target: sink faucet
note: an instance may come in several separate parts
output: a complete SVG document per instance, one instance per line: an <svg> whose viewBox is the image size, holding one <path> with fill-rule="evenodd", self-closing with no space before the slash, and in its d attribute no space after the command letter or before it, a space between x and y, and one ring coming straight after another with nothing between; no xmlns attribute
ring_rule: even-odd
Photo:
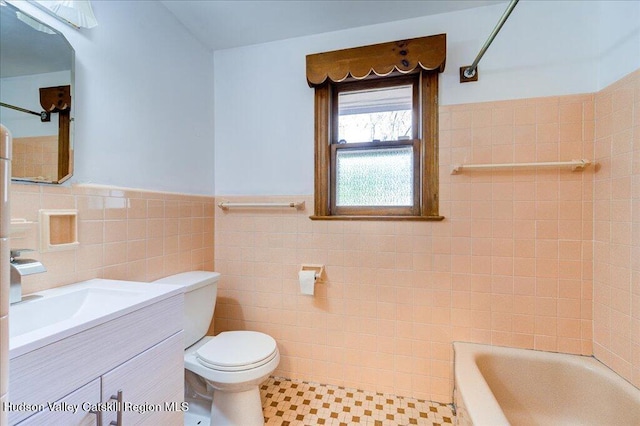
<svg viewBox="0 0 640 426"><path fill-rule="evenodd" d="M33 259L18 259L18 258L22 252L34 251L30 249L18 249L10 251L10 295L9 300L11 304L19 302L22 300L22 285L21 280L22 276L45 272L47 270L41 262Z"/></svg>

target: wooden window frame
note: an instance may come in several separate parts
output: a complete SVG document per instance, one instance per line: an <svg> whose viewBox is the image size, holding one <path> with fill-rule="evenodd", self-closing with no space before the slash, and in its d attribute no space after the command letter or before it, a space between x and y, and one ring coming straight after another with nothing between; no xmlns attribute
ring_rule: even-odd
<svg viewBox="0 0 640 426"><path fill-rule="evenodd" d="M423 37L307 55L306 61L308 85L315 89L314 107L315 115L314 135L315 143L314 212L310 219L329 220L443 220L439 213L438 100L438 74L444 71L446 59L446 33ZM337 131L333 118L336 108L333 104L334 92L342 86L355 81L373 81L417 74L419 108L414 108L419 114L418 136L413 139L419 139L419 167L413 169L419 171L419 201L410 214L393 214L377 209L362 209L358 211L346 211L336 208L332 200L331 178L332 151L332 134Z"/></svg>
<svg viewBox="0 0 640 426"><path fill-rule="evenodd" d="M310 219L319 220L441 220L445 218L439 215L438 189L439 184L438 129L438 72L421 70L416 77L417 82L419 108L414 108L414 114L420 114L418 125L414 127L414 132L418 132L417 137L408 142L412 143L419 138L419 154L413 158L419 162L419 166L414 168L414 172L417 176L416 183L420 186L415 194L420 199L411 211L391 211L388 207L337 208L331 194L335 194L335 183L332 178L332 170L334 162L332 158L335 144L331 143L337 133L336 122L337 108L333 105L338 84L353 84L352 82L338 83L327 82L315 88L315 155L314 214Z"/></svg>

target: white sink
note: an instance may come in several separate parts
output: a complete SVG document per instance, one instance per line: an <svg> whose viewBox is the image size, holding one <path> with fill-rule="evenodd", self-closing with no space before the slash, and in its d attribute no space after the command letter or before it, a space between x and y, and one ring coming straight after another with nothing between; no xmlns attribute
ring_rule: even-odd
<svg viewBox="0 0 640 426"><path fill-rule="evenodd" d="M10 358L20 355L66 337L143 307L182 292L182 287L163 284L97 279L91 280L52 289L26 296L24 301L10 306L9 327L10 345Z"/></svg>

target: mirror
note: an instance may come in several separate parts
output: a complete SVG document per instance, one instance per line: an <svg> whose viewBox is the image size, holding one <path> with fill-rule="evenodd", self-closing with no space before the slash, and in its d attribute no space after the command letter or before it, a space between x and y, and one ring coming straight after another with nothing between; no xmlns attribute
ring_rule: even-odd
<svg viewBox="0 0 640 426"><path fill-rule="evenodd" d="M7 3L0 0L0 122L11 131L13 139L12 180L45 183L61 183L71 177L73 159L72 128L73 118L72 99L75 52L62 34Z"/></svg>

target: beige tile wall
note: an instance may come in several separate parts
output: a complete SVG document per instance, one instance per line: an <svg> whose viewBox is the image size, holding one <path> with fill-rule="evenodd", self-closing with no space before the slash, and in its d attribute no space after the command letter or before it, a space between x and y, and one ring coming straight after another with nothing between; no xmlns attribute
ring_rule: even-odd
<svg viewBox="0 0 640 426"><path fill-rule="evenodd" d="M50 136L14 138L13 142L12 177L42 177L46 180L57 180L58 148L58 135Z"/></svg>
<svg viewBox="0 0 640 426"><path fill-rule="evenodd" d="M452 341L461 340L591 355L592 351L592 217L593 167L584 172L538 170L487 172L450 175L451 165L461 163L552 161L593 157L594 108L592 94L441 107L440 128L441 213L447 218L442 222L356 222L310 221L313 197L218 197L234 201L306 201L306 210L233 210L216 213L216 270L222 273L216 316L216 332L229 329L249 329L265 331L277 339L283 357L276 375L355 387L445 402L452 401ZM302 263L326 264L327 281L318 285L315 297L300 295L296 273Z"/></svg>
<svg viewBox="0 0 640 426"><path fill-rule="evenodd" d="M594 355L636 386L640 386L640 69L598 93L595 98L596 116L595 154L601 168L595 177L594 209Z"/></svg>
<svg viewBox="0 0 640 426"><path fill-rule="evenodd" d="M11 248L38 248L38 209L78 209L78 233L79 247L74 250L40 253L36 251L22 256L39 259L47 268L47 273L23 277L23 294L97 277L101 278L149 281L168 275L191 270L213 270L214 197L196 196L98 186L78 185L71 187L11 184L11 217L36 222L12 234Z"/></svg>

